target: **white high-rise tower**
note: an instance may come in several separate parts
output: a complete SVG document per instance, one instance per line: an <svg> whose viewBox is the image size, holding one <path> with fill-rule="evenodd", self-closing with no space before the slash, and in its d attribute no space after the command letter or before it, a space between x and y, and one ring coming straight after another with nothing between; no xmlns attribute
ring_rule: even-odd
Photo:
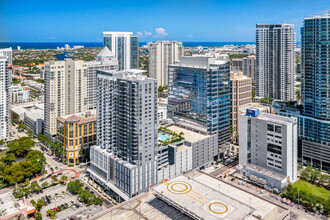
<svg viewBox="0 0 330 220"><path fill-rule="evenodd" d="M256 78L255 80L257 96L264 97L269 97L282 100L294 100L295 96L294 91L294 77L295 71L294 67L295 57L294 51L295 43L295 38L293 25L285 24L257 24L256 29Z"/></svg>

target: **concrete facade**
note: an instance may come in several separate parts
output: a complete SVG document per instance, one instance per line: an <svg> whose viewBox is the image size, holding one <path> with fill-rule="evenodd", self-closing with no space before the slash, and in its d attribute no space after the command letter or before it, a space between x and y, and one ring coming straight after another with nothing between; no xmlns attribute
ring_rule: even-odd
<svg viewBox="0 0 330 220"><path fill-rule="evenodd" d="M9 135L9 129L11 117L10 106L10 87L12 71L12 50L13 49L10 48L6 49L0 49L0 103L0 140L7 138Z"/></svg>
<svg viewBox="0 0 330 220"><path fill-rule="evenodd" d="M123 199L127 199L141 193L148 191L150 186L157 183L157 162L156 158L157 134L157 81L142 75L144 71L138 70L128 70L124 71L98 71L98 94L99 100L97 112L98 122L97 121L98 141L98 146L91 147L91 166L87 169L92 178L96 179Z"/></svg>
<svg viewBox="0 0 330 220"><path fill-rule="evenodd" d="M291 101L295 99L294 88L295 70L294 66L295 60L295 55L294 51L295 45L295 38L293 25L285 24L256 24L256 64L257 66L255 79L257 96L262 97L270 97L276 99Z"/></svg>
<svg viewBox="0 0 330 220"><path fill-rule="evenodd" d="M114 55L118 62L118 66L119 70L121 70L138 69L139 53L139 45L138 36L134 35L133 36L133 32L103 32L103 38L104 46L108 48Z"/></svg>
<svg viewBox="0 0 330 220"><path fill-rule="evenodd" d="M63 115L67 115L86 111L87 107L87 65L84 61L68 59L63 60L65 61L53 61L45 63L45 85L44 90L45 112L45 134L53 139L57 132L57 124L56 117Z"/></svg>
<svg viewBox="0 0 330 220"><path fill-rule="evenodd" d="M97 70L118 70L118 62L114 56L114 54L106 47L104 47L100 52L95 59L95 61L86 62L87 66L87 95L88 93L87 109L91 110L92 109L96 109L97 107L98 100L97 93L98 89L97 80Z"/></svg>
<svg viewBox="0 0 330 220"><path fill-rule="evenodd" d="M242 174L249 177L251 174L259 178L265 179L267 186L278 188L280 191L284 189L289 182L294 183L297 179L297 118L291 118L265 113L260 114L258 109L248 109L245 114L240 115L240 123L239 128L240 132L239 161L240 166L239 169Z"/></svg>
<svg viewBox="0 0 330 220"><path fill-rule="evenodd" d="M154 43L151 43L153 42L148 43L149 57L149 76L152 78L157 79L158 85L159 86L167 86L168 84L168 65L172 64L175 62L173 61L178 61L180 57L184 55L184 47L183 47L181 42L173 41L172 42L168 41L158 41Z"/></svg>
<svg viewBox="0 0 330 220"><path fill-rule="evenodd" d="M30 91L28 87L22 87L21 84L16 84L18 85L11 85L10 90L10 99L12 104L17 103L22 103L29 102L30 96Z"/></svg>

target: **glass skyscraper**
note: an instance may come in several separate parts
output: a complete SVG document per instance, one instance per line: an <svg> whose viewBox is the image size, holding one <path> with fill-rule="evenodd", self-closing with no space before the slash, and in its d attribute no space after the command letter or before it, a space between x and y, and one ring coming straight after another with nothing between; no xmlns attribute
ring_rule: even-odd
<svg viewBox="0 0 330 220"><path fill-rule="evenodd" d="M181 125L188 127L199 132L210 134L218 133L219 141L220 146L230 142L230 65L228 60L218 60L214 58L205 57L181 57L179 62L169 66L168 111L168 116Z"/></svg>
<svg viewBox="0 0 330 220"><path fill-rule="evenodd" d="M292 117L290 116L298 117L298 125L299 144L298 155L302 160L305 165L309 164L315 167L319 167L324 170L330 170L330 54L330 14L328 14L310 17L304 19L304 25L302 29L302 66L301 87L302 105L282 103L277 101L273 102L273 108L276 114Z"/></svg>
<svg viewBox="0 0 330 220"><path fill-rule="evenodd" d="M318 16L309 17L304 19L304 26L302 29L302 85L301 89L302 103L302 112L304 125L303 134L303 160L326 169L330 169L330 55L330 16L329 12L327 14Z"/></svg>
<svg viewBox="0 0 330 220"><path fill-rule="evenodd" d="M118 60L118 64L119 70L138 69L138 63L139 45L138 36L134 36L132 32L103 32L103 38L104 46L108 47L110 51L114 54L116 59Z"/></svg>

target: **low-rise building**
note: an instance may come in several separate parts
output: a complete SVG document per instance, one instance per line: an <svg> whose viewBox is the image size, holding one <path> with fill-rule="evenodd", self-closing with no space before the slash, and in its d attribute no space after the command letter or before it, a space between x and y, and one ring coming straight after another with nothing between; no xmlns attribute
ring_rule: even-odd
<svg viewBox="0 0 330 220"><path fill-rule="evenodd" d="M57 140L65 146L66 152L66 157L69 164L75 164L79 162L79 158L82 154L86 156L85 153L89 152L89 147L96 144L96 110L86 111L86 112L57 117Z"/></svg>
<svg viewBox="0 0 330 220"><path fill-rule="evenodd" d="M157 112L158 116L158 123L159 123L167 119L167 105L158 105L158 114Z"/></svg>
<svg viewBox="0 0 330 220"><path fill-rule="evenodd" d="M43 133L44 123L44 110L35 106L31 106L33 107L28 108L28 111L24 112L24 123L27 127L28 128L32 130L35 136L36 136L40 133Z"/></svg>
<svg viewBox="0 0 330 220"><path fill-rule="evenodd" d="M167 127L163 127L159 129L159 133L158 162L158 183L166 179L171 179L193 169L197 168L202 169L211 166L215 159L219 155L218 144L218 138L217 134L203 134L175 125L171 125Z"/></svg>
<svg viewBox="0 0 330 220"><path fill-rule="evenodd" d="M29 87L22 87L21 83L16 85L11 85L10 90L10 99L12 104L19 103L24 103L29 101L30 97L30 92L28 88Z"/></svg>
<svg viewBox="0 0 330 220"><path fill-rule="evenodd" d="M239 116L240 120L239 131L240 129L239 144L239 172L248 178L253 181L257 181L267 187L281 191L290 183L297 181L297 118L293 117L287 117L265 113L260 113L258 109L247 109L246 113Z"/></svg>
<svg viewBox="0 0 330 220"><path fill-rule="evenodd" d="M8 193L1 194L0 197L0 219L3 220L26 220L34 214L36 210L35 209L31 204L29 205L26 204L26 200L25 199L17 201L16 199L11 192L6 192Z"/></svg>

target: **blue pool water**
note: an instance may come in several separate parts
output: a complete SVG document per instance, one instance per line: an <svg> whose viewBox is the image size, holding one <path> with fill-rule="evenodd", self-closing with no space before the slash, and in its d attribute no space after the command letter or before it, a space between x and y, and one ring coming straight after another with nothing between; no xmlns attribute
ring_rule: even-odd
<svg viewBox="0 0 330 220"><path fill-rule="evenodd" d="M164 135L160 134L158 136L160 140L165 141L168 139L170 139L170 138Z"/></svg>

